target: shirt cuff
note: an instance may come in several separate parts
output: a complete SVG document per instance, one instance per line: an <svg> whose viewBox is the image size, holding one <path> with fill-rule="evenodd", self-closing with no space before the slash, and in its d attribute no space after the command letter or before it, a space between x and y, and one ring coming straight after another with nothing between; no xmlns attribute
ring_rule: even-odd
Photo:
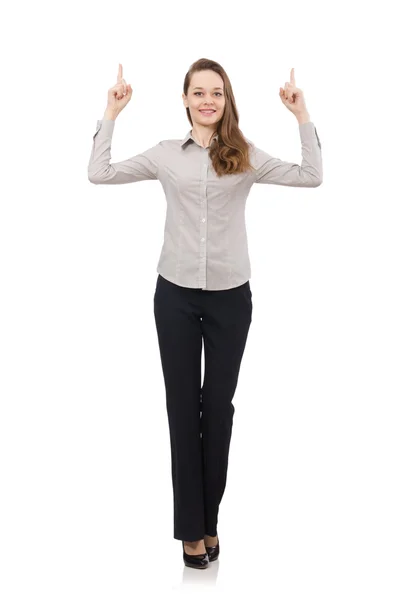
<svg viewBox="0 0 397 600"><path fill-rule="evenodd" d="M112 137L112 136L114 129L115 124L115 120L101 119L97 121L97 126L96 131L93 137L95 138L95 137L100 129L102 130L102 134L103 134L108 137Z"/></svg>
<svg viewBox="0 0 397 600"><path fill-rule="evenodd" d="M315 135L319 147L321 150L321 145L317 132L316 128L313 122L312 121L308 121L308 122L300 124L299 125L299 129L301 140L302 142L307 141L311 141L309 140L313 138L313 135Z"/></svg>

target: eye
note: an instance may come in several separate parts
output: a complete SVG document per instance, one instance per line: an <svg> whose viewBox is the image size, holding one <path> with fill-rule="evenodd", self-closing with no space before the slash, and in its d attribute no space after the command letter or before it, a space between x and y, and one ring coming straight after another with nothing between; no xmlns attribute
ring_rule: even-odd
<svg viewBox="0 0 397 600"><path fill-rule="evenodd" d="M194 95L203 93L201 92L195 92ZM215 93L218 94L221 96L222 96L222 93L218 92Z"/></svg>

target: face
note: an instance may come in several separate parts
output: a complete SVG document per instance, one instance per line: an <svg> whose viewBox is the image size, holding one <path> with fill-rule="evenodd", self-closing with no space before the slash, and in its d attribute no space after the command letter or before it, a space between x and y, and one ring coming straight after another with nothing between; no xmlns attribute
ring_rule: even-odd
<svg viewBox="0 0 397 600"><path fill-rule="evenodd" d="M225 104L224 85L222 78L219 74L211 70L206 70L193 73L187 95L182 94L184 106L189 108L191 117L194 123L202 125L208 125L212 128L223 116ZM216 111L206 114L200 111L207 108Z"/></svg>

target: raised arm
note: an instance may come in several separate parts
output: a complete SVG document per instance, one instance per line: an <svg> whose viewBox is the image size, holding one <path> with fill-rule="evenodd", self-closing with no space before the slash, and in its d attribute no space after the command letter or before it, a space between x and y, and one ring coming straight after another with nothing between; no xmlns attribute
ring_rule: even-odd
<svg viewBox="0 0 397 600"><path fill-rule="evenodd" d="M88 167L88 177L89 181L95 184L123 184L136 182L144 180L150 180L157 179L158 168L161 157L162 149L161 142L154 146L128 159L110 164L111 156L111 142L115 124L115 120L105 118L97 121L97 130L93 137L93 144Z"/></svg>
<svg viewBox="0 0 397 600"><path fill-rule="evenodd" d="M256 176L255 183L280 185L298 187L317 187L322 184L323 174L321 148L321 144L317 134L317 130L312 122L308 121L299 125L299 130L301 141L301 146L302 160L300 165L296 163L288 162L272 156L253 145L252 163L256 170Z"/></svg>
<svg viewBox="0 0 397 600"><path fill-rule="evenodd" d="M126 160L111 164L111 144L116 118L131 100L133 90L130 84L126 84L123 74L123 67L119 64L116 84L108 90L107 105L103 119L97 121L97 130L93 137L93 144L88 166L88 180L95 184L122 184L136 182L149 179L157 179L158 168L162 149L161 142L145 151Z"/></svg>

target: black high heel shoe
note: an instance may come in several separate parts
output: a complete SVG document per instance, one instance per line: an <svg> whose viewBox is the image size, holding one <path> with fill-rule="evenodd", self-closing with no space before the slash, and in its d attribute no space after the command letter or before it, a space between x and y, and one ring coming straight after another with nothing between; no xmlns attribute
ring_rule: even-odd
<svg viewBox="0 0 397 600"><path fill-rule="evenodd" d="M218 543L214 546L205 546L207 554L208 554L209 560L211 562L217 559L219 555L220 550L219 543L219 536L217 536L218 538Z"/></svg>
<svg viewBox="0 0 397 600"><path fill-rule="evenodd" d="M209 563L209 558L207 552L201 554L193 555L186 553L184 546L184 542L182 540L183 552L183 556L184 564L187 566L200 569L204 569L208 567Z"/></svg>

